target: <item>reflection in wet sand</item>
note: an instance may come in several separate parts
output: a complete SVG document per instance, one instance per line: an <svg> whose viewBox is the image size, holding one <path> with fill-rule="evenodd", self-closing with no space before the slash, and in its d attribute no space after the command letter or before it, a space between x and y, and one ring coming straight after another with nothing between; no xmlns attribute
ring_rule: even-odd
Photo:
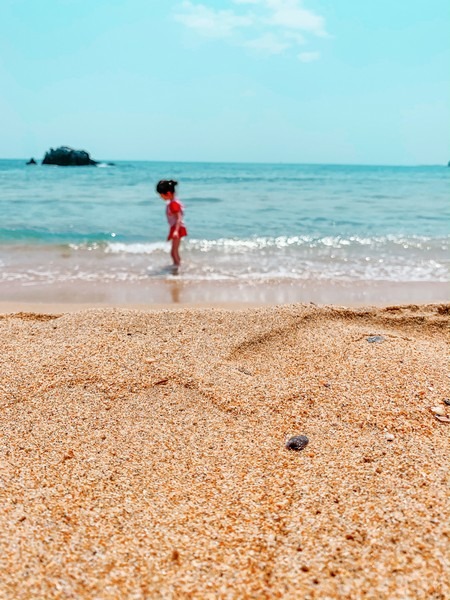
<svg viewBox="0 0 450 600"><path fill-rule="evenodd" d="M172 302L175 303L180 303L181 283L180 281L176 280L167 281L169 288Z"/></svg>

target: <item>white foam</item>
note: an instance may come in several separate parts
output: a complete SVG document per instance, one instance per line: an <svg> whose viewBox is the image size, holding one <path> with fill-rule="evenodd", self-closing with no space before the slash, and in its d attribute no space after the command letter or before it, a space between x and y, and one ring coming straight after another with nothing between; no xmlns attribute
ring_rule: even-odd
<svg viewBox="0 0 450 600"><path fill-rule="evenodd" d="M356 249L363 247L374 249L380 249L399 248L403 250L408 250L412 249L433 251L437 250L448 251L450 244L450 238L437 239L421 236L414 236L392 235L367 237L361 236L331 236L315 237L307 235L303 236L285 236L271 237L257 236L245 239L229 238L221 238L212 240L204 239L193 239L189 238L184 241L183 248L188 251L196 251L202 253L216 252L227 255L253 253L266 250L313 249ZM117 254L151 255L162 251L167 252L168 243L164 241L152 242L92 242L85 244L70 244L69 247L74 250L87 250L91 251L100 250L106 253ZM116 236L113 232L112 237Z"/></svg>
<svg viewBox="0 0 450 600"><path fill-rule="evenodd" d="M162 251L167 252L167 243L163 242L147 243L129 243L129 244L118 242L108 243L105 247L105 252L115 254L137 254L150 255L156 252Z"/></svg>

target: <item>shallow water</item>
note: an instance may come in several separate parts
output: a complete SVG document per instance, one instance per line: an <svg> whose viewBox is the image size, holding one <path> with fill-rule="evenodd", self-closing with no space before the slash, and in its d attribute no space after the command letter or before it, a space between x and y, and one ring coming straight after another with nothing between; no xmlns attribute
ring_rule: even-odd
<svg viewBox="0 0 450 600"><path fill-rule="evenodd" d="M185 220L190 234L182 243L183 268L180 275L184 282L238 282L298 284L309 281L352 283L372 282L401 283L446 283L449 279L450 168L442 167L390 167L315 165L116 162L115 166L66 168L45 166L26 166L24 161L1 160L0 165L0 294L8 285L21 286L78 283L145 283L174 277L167 268L169 261L164 204L154 192L155 183L162 177L179 179L179 195L186 207Z"/></svg>

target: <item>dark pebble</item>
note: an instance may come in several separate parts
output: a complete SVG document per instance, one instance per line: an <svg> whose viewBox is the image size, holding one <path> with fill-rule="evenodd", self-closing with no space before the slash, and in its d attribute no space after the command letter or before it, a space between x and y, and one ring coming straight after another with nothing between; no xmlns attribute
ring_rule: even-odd
<svg viewBox="0 0 450 600"><path fill-rule="evenodd" d="M295 436L290 438L286 443L286 448L290 450L293 450L298 451L303 450L306 446L308 444L309 440L306 436L300 435L299 436Z"/></svg>
<svg viewBox="0 0 450 600"><path fill-rule="evenodd" d="M384 341L386 339L382 336L378 336L369 336L366 340L370 343L380 343Z"/></svg>
<svg viewBox="0 0 450 600"><path fill-rule="evenodd" d="M444 402L446 405L450 406L450 399L445 399Z"/></svg>

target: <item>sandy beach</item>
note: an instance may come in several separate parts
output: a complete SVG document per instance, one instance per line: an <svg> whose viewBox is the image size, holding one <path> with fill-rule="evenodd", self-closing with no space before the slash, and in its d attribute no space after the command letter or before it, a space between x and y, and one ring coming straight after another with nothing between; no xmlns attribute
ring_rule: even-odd
<svg viewBox="0 0 450 600"><path fill-rule="evenodd" d="M259 307L154 309L98 308L2 304L0 319L2 350L0 357L0 598L10 600L38 599L267 598L410 600L445 600L450 598L449 569L450 546L448 461L449 457L450 378L448 355L450 305L440 304L350 308L304 304ZM307 436L309 443L300 451L286 449L286 440L297 435Z"/></svg>

